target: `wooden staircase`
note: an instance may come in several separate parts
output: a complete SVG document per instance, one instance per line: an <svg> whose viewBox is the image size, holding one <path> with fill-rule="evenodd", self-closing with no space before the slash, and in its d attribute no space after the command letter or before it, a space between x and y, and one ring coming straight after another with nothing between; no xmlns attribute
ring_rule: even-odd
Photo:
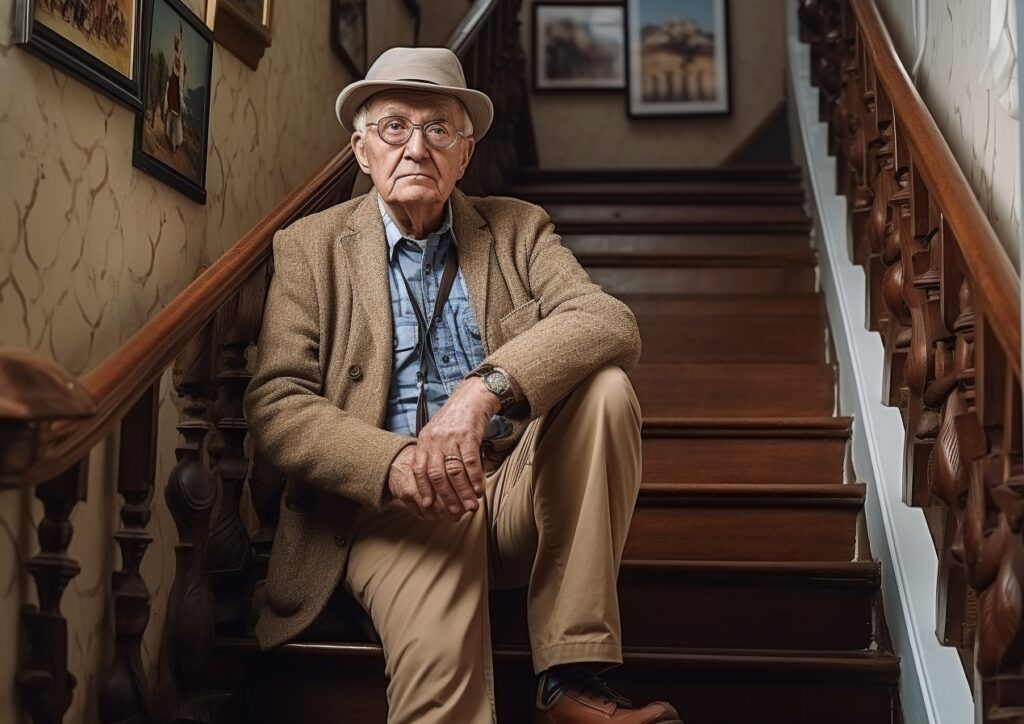
<svg viewBox="0 0 1024 724"><path fill-rule="evenodd" d="M644 476L619 580L626 665L610 673L611 683L636 699L666 698L676 704L688 724L894 724L900 720L897 690L899 662L888 650L879 604L879 568L869 559L861 517L866 487L849 478L846 456L852 420L836 415L835 374L798 173L791 167L674 172L586 173L531 171L510 192L545 205L566 242L604 289L627 301L637 316L644 341L643 361L631 374L644 411ZM378 645L344 632L286 646L271 655L257 655L250 640L222 638L218 647L225 660L249 660L237 701L247 722L385 722L383 659ZM492 615L500 718L510 724L528 723L535 689L527 648L524 590L494 595Z"/></svg>

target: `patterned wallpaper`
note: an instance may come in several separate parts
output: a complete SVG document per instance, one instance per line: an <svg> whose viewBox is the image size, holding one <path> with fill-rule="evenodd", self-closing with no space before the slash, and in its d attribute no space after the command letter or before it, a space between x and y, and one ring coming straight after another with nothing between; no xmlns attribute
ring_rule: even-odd
<svg viewBox="0 0 1024 724"><path fill-rule="evenodd" d="M784 98L784 0L730 0L730 25L732 93L732 112L728 117L632 119L627 118L625 91L563 92L531 92L531 108L541 166L553 168L625 168L707 166L717 166L766 119ZM524 5L523 39L525 48L532 49L533 0L525 0Z"/></svg>
<svg viewBox="0 0 1024 724"><path fill-rule="evenodd" d="M0 0L0 237L0 344L33 349L80 375L106 357L179 292L203 265L209 264L308 175L347 142L333 115L333 97L350 78L329 47L327 0L276 2L272 43L255 73L218 45L214 49L207 206L201 206L131 166L134 114L11 43L14 0ZM96 696L113 647L109 574L120 564L110 536L117 527L120 499L116 492L116 443L99 445L91 456L88 501L74 512L71 554L83 567L65 595L62 608L71 625L70 667L80 680L66 722L96 722ZM19 608L35 598L22 563L36 551L35 523L42 511L27 491L1 491L0 496L0 631L5 632L0 650L0 722L19 722L14 683ZM151 669L162 626L165 603L174 574L174 526L158 492L149 530L157 541L147 553L143 573L155 599L144 646ZM411 43L411 24L400 0L371 2L368 44L372 55L391 45ZM157 480L164 481L172 466L178 413L164 375ZM188 0L192 8L200 11L206 0Z"/></svg>
<svg viewBox="0 0 1024 724"><path fill-rule="evenodd" d="M995 94L981 85L978 80L986 63L990 0L927 0L927 33L922 64L916 82L919 90L1007 252L1019 267L1018 249L1021 213L1019 186L1020 143L1018 119L1013 118L999 102ZM913 61L914 38L913 17L906 7L906 0L876 0L890 28L902 60L908 68Z"/></svg>

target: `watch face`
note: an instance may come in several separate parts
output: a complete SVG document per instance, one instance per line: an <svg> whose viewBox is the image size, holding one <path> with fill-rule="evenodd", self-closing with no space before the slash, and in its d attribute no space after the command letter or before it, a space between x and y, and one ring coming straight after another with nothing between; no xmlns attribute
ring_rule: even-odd
<svg viewBox="0 0 1024 724"><path fill-rule="evenodd" d="M501 395L508 389L508 382L506 378L501 372L493 371L483 378L486 385L490 390L496 394Z"/></svg>

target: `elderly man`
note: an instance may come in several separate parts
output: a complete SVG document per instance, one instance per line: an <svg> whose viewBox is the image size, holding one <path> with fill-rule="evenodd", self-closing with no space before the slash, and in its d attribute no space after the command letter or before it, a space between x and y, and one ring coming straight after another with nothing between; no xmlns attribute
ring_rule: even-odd
<svg viewBox="0 0 1024 724"><path fill-rule="evenodd" d="M537 206L506 198L469 198L455 188L492 119L492 104L484 94L467 88L458 58L445 48L392 49L379 56L366 77L342 90L335 108L360 165L373 181L373 192L299 221L274 239L275 265L246 412L256 446L288 476L257 632L262 647L273 647L303 632L323 610L339 585L367 610L382 639L388 677L389 722L471 724L495 721L488 590L528 585L528 630L538 685L535 722L679 722L678 714L664 702L636 708L609 689L596 673L622 661L616 577L640 480L640 408L623 370L639 358L639 335L631 311L591 282Z"/></svg>

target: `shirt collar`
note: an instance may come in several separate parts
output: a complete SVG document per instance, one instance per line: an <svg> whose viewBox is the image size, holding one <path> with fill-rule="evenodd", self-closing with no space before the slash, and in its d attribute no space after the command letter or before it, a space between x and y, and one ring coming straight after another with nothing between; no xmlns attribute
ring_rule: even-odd
<svg viewBox="0 0 1024 724"><path fill-rule="evenodd" d="M389 251L389 258L393 258L398 243L405 238L396 223L390 215L382 198L378 195L378 206L382 219ZM430 234L423 240L411 240L423 247L427 246L435 238L439 240L446 234L451 233L453 242L455 240L452 228L452 207L450 200L445 203L445 219L440 228Z"/></svg>

